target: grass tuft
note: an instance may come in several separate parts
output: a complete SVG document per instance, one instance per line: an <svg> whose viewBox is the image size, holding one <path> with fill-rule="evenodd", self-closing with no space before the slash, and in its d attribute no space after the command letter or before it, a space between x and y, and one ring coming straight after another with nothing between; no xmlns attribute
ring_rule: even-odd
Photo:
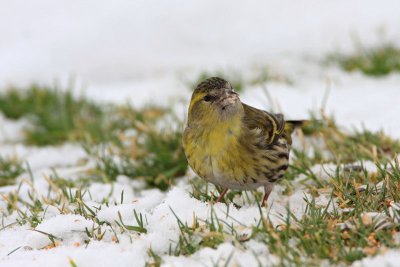
<svg viewBox="0 0 400 267"><path fill-rule="evenodd" d="M14 184L16 178L20 175L25 172L25 168L22 166L22 162L18 159L14 157L4 157L0 156L0 186L2 186Z"/></svg>
<svg viewBox="0 0 400 267"><path fill-rule="evenodd" d="M77 98L73 96L71 91L63 91L53 88L33 85L25 90L21 90L13 87L0 94L0 109L7 118L14 119L19 119L26 116L30 121L32 125L25 130L25 140L27 144L40 145L53 145L68 141L80 140L80 132L85 132L85 134L92 134L100 130L97 126L101 124L98 120L102 120L103 112L100 107L83 97Z"/></svg>
<svg viewBox="0 0 400 267"><path fill-rule="evenodd" d="M84 97L74 97L71 91L65 91L33 85L25 90L11 88L0 95L0 109L8 118L17 119L24 117L30 119L31 125L25 131L25 143L36 145L54 145L66 142L81 142L90 157L96 161L97 167L92 173L92 178L109 182L115 180L119 174L134 178L144 178L149 186L166 190L173 183L173 179L184 175L187 169L187 163L181 145L181 131L172 129L161 130L157 124L169 111L156 107L148 107L138 110L128 105L123 106L95 104Z"/></svg>
<svg viewBox="0 0 400 267"><path fill-rule="evenodd" d="M330 62L339 64L341 68L345 70L350 72L355 71L360 71L366 75L373 76L382 76L387 75L393 72L400 72L400 49L391 44L384 44L379 46L371 48L367 48L360 46L359 51L352 55L338 54L340 53L333 54L328 57L327 61Z"/></svg>
<svg viewBox="0 0 400 267"><path fill-rule="evenodd" d="M128 139L121 137L125 142L118 142L108 147L100 146L94 147L89 145L85 145L85 149L90 156L95 159L97 167L91 173L105 181L114 181L120 175L127 176L133 178L140 178L144 179L149 187L155 187L165 191L174 183L174 179L184 175L186 173L188 165L181 144L181 132L170 129L159 131L151 127L143 131L138 131L136 135Z"/></svg>

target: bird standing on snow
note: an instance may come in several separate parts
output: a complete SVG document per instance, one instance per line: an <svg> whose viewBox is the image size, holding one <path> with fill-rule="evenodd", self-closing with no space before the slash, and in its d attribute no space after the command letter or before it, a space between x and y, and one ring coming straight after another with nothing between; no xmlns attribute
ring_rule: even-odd
<svg viewBox="0 0 400 267"><path fill-rule="evenodd" d="M276 181L281 179L288 167L289 154L291 143L291 136L294 126L297 122L285 122L282 114L272 114L247 105L241 102L238 95L233 89L230 83L220 78L214 77L201 82L193 92L188 112L188 120L183 137L183 146L189 165L200 177L224 189L216 202L220 202L228 189L249 190L263 186L265 191L262 203L264 207Z"/></svg>

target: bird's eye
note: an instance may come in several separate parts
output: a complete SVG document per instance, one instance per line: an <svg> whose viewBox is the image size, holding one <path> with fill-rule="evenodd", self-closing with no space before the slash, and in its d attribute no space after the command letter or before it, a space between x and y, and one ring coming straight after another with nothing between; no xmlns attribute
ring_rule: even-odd
<svg viewBox="0 0 400 267"><path fill-rule="evenodd" d="M209 102L214 98L214 97L210 95L206 95L203 99L204 101Z"/></svg>

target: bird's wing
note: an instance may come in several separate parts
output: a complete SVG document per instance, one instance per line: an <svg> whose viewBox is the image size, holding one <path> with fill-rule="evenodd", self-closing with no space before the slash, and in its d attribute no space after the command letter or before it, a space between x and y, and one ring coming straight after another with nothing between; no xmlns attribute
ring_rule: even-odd
<svg viewBox="0 0 400 267"><path fill-rule="evenodd" d="M250 129L261 129L262 133L266 139L266 144L269 145L275 143L284 132L285 128L285 123L284 118L282 114L272 114L266 111L260 110L245 104L243 104L244 109L245 113L243 120L244 124Z"/></svg>

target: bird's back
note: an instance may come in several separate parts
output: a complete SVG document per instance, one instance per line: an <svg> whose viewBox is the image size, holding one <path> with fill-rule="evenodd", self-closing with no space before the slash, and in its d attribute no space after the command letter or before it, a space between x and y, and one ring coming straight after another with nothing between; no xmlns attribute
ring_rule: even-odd
<svg viewBox="0 0 400 267"><path fill-rule="evenodd" d="M243 141L248 140L257 140L254 142L249 142L246 144L254 150L255 160L253 167L257 170L261 170L261 172L256 172L258 181L267 181L272 184L281 178L288 167L289 154L291 143L291 135L293 128L290 124L286 124L282 114L273 114L244 104L245 115L243 120L244 127L247 128L246 132L255 134L256 138L248 138L243 135Z"/></svg>

